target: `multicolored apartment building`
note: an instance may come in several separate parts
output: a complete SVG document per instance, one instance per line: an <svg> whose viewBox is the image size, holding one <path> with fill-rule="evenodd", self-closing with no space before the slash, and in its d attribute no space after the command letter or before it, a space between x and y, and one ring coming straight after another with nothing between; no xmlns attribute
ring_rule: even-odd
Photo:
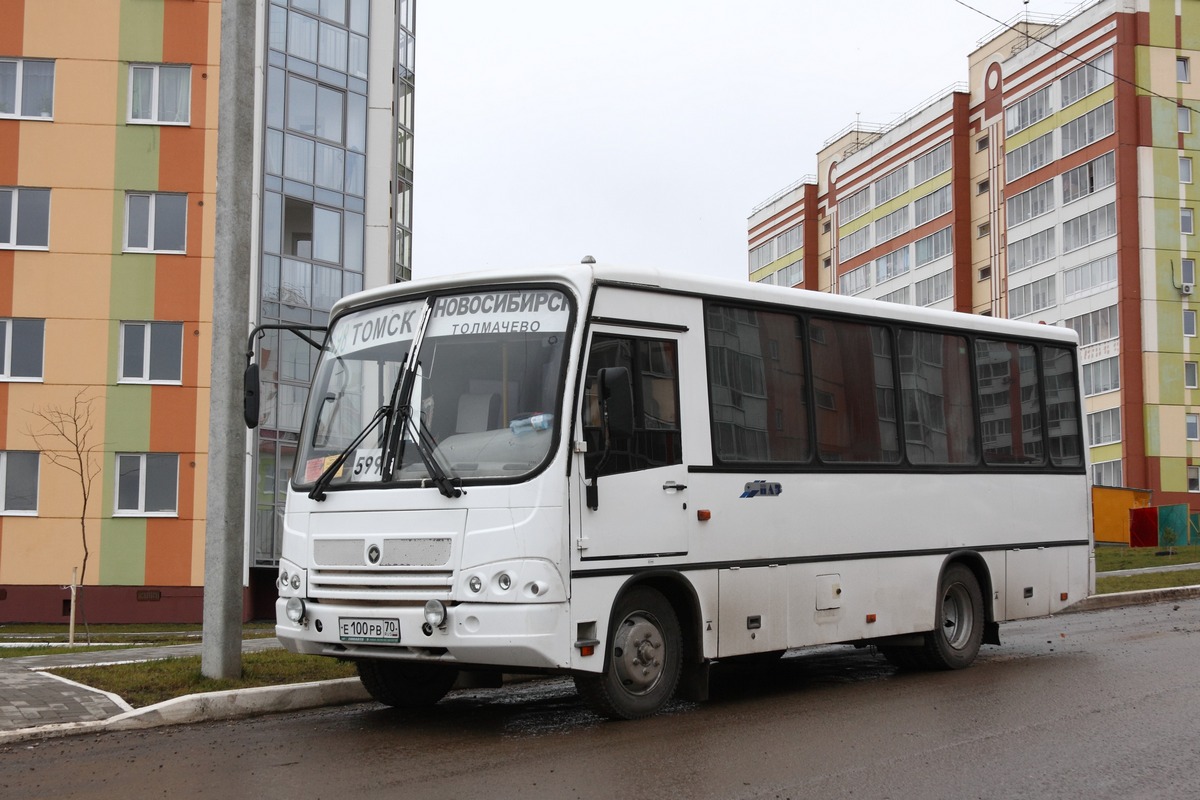
<svg viewBox="0 0 1200 800"><path fill-rule="evenodd" d="M968 59L968 82L951 87L889 125L853 125L828 139L817 156L817 170L755 208L749 219L749 279L795 287L1072 327L1079 333L1093 484L1150 489L1156 504L1200 504L1200 342L1197 338L1196 258L1199 253L1193 161L1200 145L1200 3L1194 0L1099 0L1060 20L1022 16L979 43ZM984 429L984 437L1006 436L1010 432Z"/></svg>
<svg viewBox="0 0 1200 800"><path fill-rule="evenodd" d="M200 621L203 588L221 23L221 0L0 0L0 432L0 622L67 620L71 583L81 584L80 621ZM410 277L411 258L413 2L373 3L368 0L255 0L257 47L255 150L254 189L252 304L246 322L323 322L333 301L347 292ZM263 425L247 441L247 617L256 614L255 598L273 595L276 532L310 357L277 336L263 340Z"/></svg>

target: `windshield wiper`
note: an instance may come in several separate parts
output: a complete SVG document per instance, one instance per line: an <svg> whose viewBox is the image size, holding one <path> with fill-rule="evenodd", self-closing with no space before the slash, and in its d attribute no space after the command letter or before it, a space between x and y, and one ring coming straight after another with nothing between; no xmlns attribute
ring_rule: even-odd
<svg viewBox="0 0 1200 800"><path fill-rule="evenodd" d="M442 495L448 498L456 498L465 493L460 485L455 485L453 476L442 466L435 453L436 447L428 428L418 415L416 424L413 420L411 406L406 406L401 413L401 426L408 425L413 433L413 442L431 479Z"/></svg>
<svg viewBox="0 0 1200 800"><path fill-rule="evenodd" d="M384 417L388 417L390 422L391 406L386 405L379 408L365 427L355 438L325 469L317 479L308 495L309 498L319 502L324 500L326 496L325 489L344 464L349 456L379 423Z"/></svg>

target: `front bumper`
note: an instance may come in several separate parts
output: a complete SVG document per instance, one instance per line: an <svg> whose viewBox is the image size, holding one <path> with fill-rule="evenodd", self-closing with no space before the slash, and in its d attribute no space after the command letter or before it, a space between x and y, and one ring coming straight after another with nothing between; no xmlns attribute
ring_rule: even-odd
<svg viewBox="0 0 1200 800"><path fill-rule="evenodd" d="M418 606L378 606L346 605L333 602L306 602L304 619L295 624L285 615L286 597L276 601L276 634L286 649L296 653L342 657L437 661L477 667L563 669L570 665L569 608L567 603L500 604L468 603L448 606L445 625L426 632L423 610ZM339 636L339 618L399 620L399 643L371 643L342 641Z"/></svg>

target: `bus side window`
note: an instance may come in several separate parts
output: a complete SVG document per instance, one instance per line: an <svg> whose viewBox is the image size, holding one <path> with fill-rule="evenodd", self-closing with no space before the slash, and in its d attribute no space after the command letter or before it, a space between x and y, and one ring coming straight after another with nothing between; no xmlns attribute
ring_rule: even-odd
<svg viewBox="0 0 1200 800"><path fill-rule="evenodd" d="M681 435L678 417L678 374L676 345L674 341L597 335L593 339L588 361L582 409L582 429L589 448L585 457L585 477L591 478L599 465L599 475L624 473L681 463ZM632 380L634 400L634 435L630 437L613 437L607 459L603 456L596 377L600 369L620 366L628 369Z"/></svg>

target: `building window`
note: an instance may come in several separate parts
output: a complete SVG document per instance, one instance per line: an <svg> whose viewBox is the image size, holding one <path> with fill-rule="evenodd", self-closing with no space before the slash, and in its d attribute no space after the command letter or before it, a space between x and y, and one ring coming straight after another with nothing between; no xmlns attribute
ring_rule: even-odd
<svg viewBox="0 0 1200 800"><path fill-rule="evenodd" d="M1192 159L1189 157L1179 157L1179 169L1180 183L1189 184L1193 182L1192 177Z"/></svg>
<svg viewBox="0 0 1200 800"><path fill-rule="evenodd" d="M978 269L978 281L990 280L992 270L990 266L986 266Z"/></svg>
<svg viewBox="0 0 1200 800"><path fill-rule="evenodd" d="M875 260L875 276L877 285L900 275L908 272L910 263L909 256L909 248L905 246Z"/></svg>
<svg viewBox="0 0 1200 800"><path fill-rule="evenodd" d="M1054 159L1053 130L1027 144L1005 154L1006 172L1006 180L1010 182L1031 173L1048 164Z"/></svg>
<svg viewBox="0 0 1200 800"><path fill-rule="evenodd" d="M1066 124L1061 127L1062 144L1061 151L1063 156L1076 151L1113 133L1115 129L1114 110L1113 102L1111 101Z"/></svg>
<svg viewBox="0 0 1200 800"><path fill-rule="evenodd" d="M831 223L827 218L822 224L822 233L829 233L831 229Z"/></svg>
<svg viewBox="0 0 1200 800"><path fill-rule="evenodd" d="M977 139L976 146L977 152L982 152L988 148L990 141L989 136L986 134L981 136Z"/></svg>
<svg viewBox="0 0 1200 800"><path fill-rule="evenodd" d="M919 267L942 257L950 255L953 248L952 229L948 227L916 241L915 246L915 266Z"/></svg>
<svg viewBox="0 0 1200 800"><path fill-rule="evenodd" d="M980 195L986 194L990 188L990 181L986 179L977 183L977 194Z"/></svg>
<svg viewBox="0 0 1200 800"><path fill-rule="evenodd" d="M1082 369L1085 396L1092 396L1120 389L1119 368L1117 356L1113 356L1099 361L1083 365Z"/></svg>
<svg viewBox="0 0 1200 800"><path fill-rule="evenodd" d="M1064 271L1065 295L1064 299L1068 300L1093 293L1098 290L1117 284L1117 262L1116 255L1112 254L1088 263Z"/></svg>
<svg viewBox="0 0 1200 800"><path fill-rule="evenodd" d="M177 514L178 454L134 453L116 454L117 479L115 511L117 515L154 516L170 516Z"/></svg>
<svg viewBox="0 0 1200 800"><path fill-rule="evenodd" d="M909 206L907 205L875 221L874 225L875 231L875 244L879 245L909 230L910 226Z"/></svg>
<svg viewBox="0 0 1200 800"><path fill-rule="evenodd" d="M914 172L914 185L918 185L934 177L947 171L951 168L951 142L945 142L932 150L915 159L913 168Z"/></svg>
<svg viewBox="0 0 1200 800"><path fill-rule="evenodd" d="M1191 492L1200 492L1200 467L1194 466L1189 466L1187 469L1188 491Z"/></svg>
<svg viewBox="0 0 1200 800"><path fill-rule="evenodd" d="M1062 184L1063 204L1069 203L1079 198L1094 193L1115 183L1115 162L1113 153L1109 152L1087 163L1063 173Z"/></svg>
<svg viewBox="0 0 1200 800"><path fill-rule="evenodd" d="M50 189L15 187L0 187L0 249L48 249L50 198Z"/></svg>
<svg viewBox="0 0 1200 800"><path fill-rule="evenodd" d="M927 222L951 211L953 202L951 185L948 184L914 201L914 228Z"/></svg>
<svg viewBox="0 0 1200 800"><path fill-rule="evenodd" d="M190 96L191 66L183 66L152 64L131 64L129 75L129 107L128 121L135 124L188 125L190 121Z"/></svg>
<svg viewBox="0 0 1200 800"><path fill-rule="evenodd" d="M1177 82L1187 83L1190 82L1190 60L1186 57L1177 57L1176 62L1176 66Z"/></svg>
<svg viewBox="0 0 1200 800"><path fill-rule="evenodd" d="M1187 361L1184 363L1185 369L1185 388L1200 388L1200 363L1193 361Z"/></svg>
<svg viewBox="0 0 1200 800"><path fill-rule="evenodd" d="M845 224L861 216L871 209L870 199L871 201L870 187L868 186L839 201L838 206L840 214L840 224Z"/></svg>
<svg viewBox="0 0 1200 800"><path fill-rule="evenodd" d="M839 239L840 260L847 260L864 252L871 248L871 229L868 225Z"/></svg>
<svg viewBox="0 0 1200 800"><path fill-rule="evenodd" d="M839 279L839 290L841 294L848 295L858 294L864 291L870 287L870 264L864 264L864 265L842 275Z"/></svg>
<svg viewBox="0 0 1200 800"><path fill-rule="evenodd" d="M187 194L137 193L129 192L126 199L125 252L138 252L182 253L186 251Z"/></svg>
<svg viewBox="0 0 1200 800"><path fill-rule="evenodd" d="M181 383L182 344L182 322L123 322L121 326L121 369L120 382L131 383Z"/></svg>
<svg viewBox="0 0 1200 800"><path fill-rule="evenodd" d="M1180 212L1180 233L1186 235L1190 235L1194 233L1194 211L1190 208L1183 208Z"/></svg>
<svg viewBox="0 0 1200 800"><path fill-rule="evenodd" d="M1078 334L1081 346L1085 346L1099 342L1119 339L1119 318L1116 305L1113 305L1064 320L1063 326L1073 330Z"/></svg>
<svg viewBox="0 0 1200 800"><path fill-rule="evenodd" d="M1121 416L1119 407L1087 414L1089 445L1093 447L1119 442L1121 438Z"/></svg>
<svg viewBox="0 0 1200 800"><path fill-rule="evenodd" d="M1179 133L1191 133L1191 111L1189 107L1181 105L1177 109L1178 129Z"/></svg>
<svg viewBox="0 0 1200 800"><path fill-rule="evenodd" d="M1050 276L1028 284L1010 288L1009 293L1009 316L1014 319L1040 311L1055 305L1055 276Z"/></svg>
<svg viewBox="0 0 1200 800"><path fill-rule="evenodd" d="M1055 256L1055 228L1049 228L1019 240L1009 243L1007 255L1008 274L1013 274L1040 263L1046 262Z"/></svg>
<svg viewBox="0 0 1200 800"><path fill-rule="evenodd" d="M990 235L990 222L986 222L977 226L977 238L982 238L986 237Z"/></svg>
<svg viewBox="0 0 1200 800"><path fill-rule="evenodd" d="M1123 486L1122 462L1118 460L1097 463L1092 465L1092 479L1093 485L1117 487Z"/></svg>
<svg viewBox="0 0 1200 800"><path fill-rule="evenodd" d="M1052 211L1055 207L1054 198L1054 181L1051 179L1023 192L1012 196L1006 202L1007 223L1010 228L1017 225Z"/></svg>
<svg viewBox="0 0 1200 800"><path fill-rule="evenodd" d="M1200 440L1200 415L1194 414L1185 414L1186 439L1190 441Z"/></svg>
<svg viewBox="0 0 1200 800"><path fill-rule="evenodd" d="M953 296L953 279L952 270L946 270L938 274L926 279L921 280L915 283L915 304L921 306L927 306Z"/></svg>
<svg viewBox="0 0 1200 800"><path fill-rule="evenodd" d="M1183 335L1186 337L1196 337L1196 310L1183 310Z"/></svg>
<svg viewBox="0 0 1200 800"><path fill-rule="evenodd" d="M39 472L39 454L35 452L9 451L0 451L0 487L3 487L3 493L0 497L0 513L8 515L29 515L36 514L37 510Z"/></svg>
<svg viewBox="0 0 1200 800"><path fill-rule="evenodd" d="M1009 107L1005 112L1006 122L1006 135L1012 135L1047 117L1051 113L1050 86L1046 86L1032 95Z"/></svg>
<svg viewBox="0 0 1200 800"><path fill-rule="evenodd" d="M1094 242L1117 235L1115 203L1109 203L1063 223L1063 254L1071 252ZM1189 216L1190 224L1190 209L1187 209Z"/></svg>
<svg viewBox="0 0 1200 800"><path fill-rule="evenodd" d="M901 194L909 189L908 174L908 165L903 165L874 183L875 203L876 207Z"/></svg>
<svg viewBox="0 0 1200 800"><path fill-rule="evenodd" d="M1113 82L1113 52L1109 51L1065 76L1060 81L1062 104L1064 108L1088 95Z"/></svg>
<svg viewBox="0 0 1200 800"><path fill-rule="evenodd" d="M45 60L11 59L0 59L0 118L15 118L49 120L53 117L54 62Z"/></svg>
<svg viewBox="0 0 1200 800"><path fill-rule="evenodd" d="M40 380L43 376L44 319L1 319L0 324L0 380L15 381Z"/></svg>

